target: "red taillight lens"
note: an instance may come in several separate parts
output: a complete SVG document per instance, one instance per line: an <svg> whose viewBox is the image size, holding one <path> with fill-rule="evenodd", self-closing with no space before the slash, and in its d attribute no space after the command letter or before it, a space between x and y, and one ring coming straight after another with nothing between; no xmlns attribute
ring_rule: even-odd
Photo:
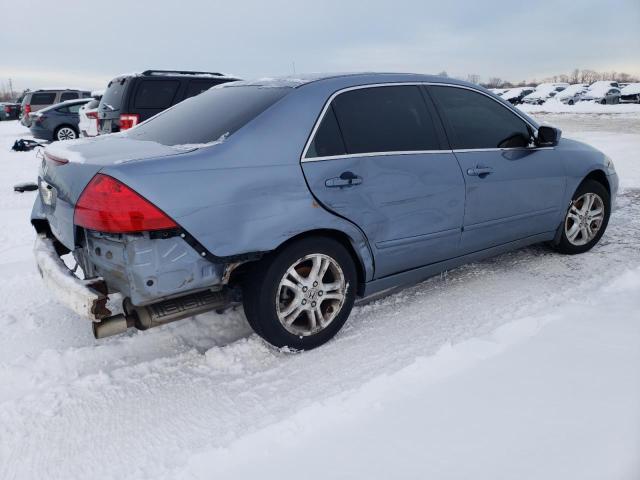
<svg viewBox="0 0 640 480"><path fill-rule="evenodd" d="M139 114L120 114L120 130L126 130L132 128L138 124L139 120Z"/></svg>
<svg viewBox="0 0 640 480"><path fill-rule="evenodd" d="M102 174L97 174L84 189L75 207L74 224L96 231L112 233L126 233L176 228L177 224L163 212L130 188L112 177Z"/></svg>
<svg viewBox="0 0 640 480"><path fill-rule="evenodd" d="M10 113L11 111L11 107L7 105L4 106L4 110L6 113Z"/></svg>
<svg viewBox="0 0 640 480"><path fill-rule="evenodd" d="M30 112L31 114L31 108L30 104L26 104L24 110L25 114L27 114L27 116Z"/></svg>
<svg viewBox="0 0 640 480"><path fill-rule="evenodd" d="M85 113L88 118L94 119L98 119L98 112L96 111L89 111Z"/></svg>

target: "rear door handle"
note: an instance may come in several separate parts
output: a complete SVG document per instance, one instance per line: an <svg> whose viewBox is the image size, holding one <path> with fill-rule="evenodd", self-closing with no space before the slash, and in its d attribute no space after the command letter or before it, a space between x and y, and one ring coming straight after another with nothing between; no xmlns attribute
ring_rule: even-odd
<svg viewBox="0 0 640 480"><path fill-rule="evenodd" d="M487 175L493 173L493 169L490 167L476 166L475 168L471 168L467 170L467 174L470 176L477 176L482 177Z"/></svg>
<svg viewBox="0 0 640 480"><path fill-rule="evenodd" d="M349 171L347 171L342 173L339 177L330 178L325 181L325 186L329 188L342 188L349 187L361 184L363 180L362 178Z"/></svg>

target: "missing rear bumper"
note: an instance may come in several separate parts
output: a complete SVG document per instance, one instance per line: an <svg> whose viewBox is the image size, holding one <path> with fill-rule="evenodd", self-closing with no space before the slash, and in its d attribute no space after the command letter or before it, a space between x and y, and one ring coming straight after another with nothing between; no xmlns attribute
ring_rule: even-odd
<svg viewBox="0 0 640 480"><path fill-rule="evenodd" d="M36 238L34 252L37 266L44 282L62 303L79 315L98 321L111 315L111 311L106 307L107 299L107 288L103 279L99 277L87 280L80 279L70 270L58 255L54 240L43 233L39 233Z"/></svg>

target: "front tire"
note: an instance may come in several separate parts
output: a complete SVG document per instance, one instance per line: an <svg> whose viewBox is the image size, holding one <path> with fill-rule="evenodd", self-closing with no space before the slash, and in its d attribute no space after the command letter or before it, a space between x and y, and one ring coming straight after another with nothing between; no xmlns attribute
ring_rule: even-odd
<svg viewBox="0 0 640 480"><path fill-rule="evenodd" d="M567 254L576 254L583 253L591 249L600 239L604 233L608 224L611 211L610 195L607 189L600 183L594 180L588 179L581 184L576 191L560 228L561 232L558 240L554 247L557 251Z"/></svg>
<svg viewBox="0 0 640 480"><path fill-rule="evenodd" d="M356 266L350 254L344 246L334 239L322 237L312 237L295 242L257 262L248 272L243 283L243 299L245 314L254 331L268 342L277 347L287 347L297 350L307 350L315 348L330 340L344 325L353 307L357 283Z"/></svg>

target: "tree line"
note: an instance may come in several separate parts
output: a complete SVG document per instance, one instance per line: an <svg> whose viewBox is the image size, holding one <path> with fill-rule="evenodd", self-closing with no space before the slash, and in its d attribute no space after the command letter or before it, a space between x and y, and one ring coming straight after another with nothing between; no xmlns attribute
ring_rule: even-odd
<svg viewBox="0 0 640 480"><path fill-rule="evenodd" d="M581 83L590 84L596 81L604 80L615 81L622 83L640 82L640 77L623 72L612 71L608 72L600 72L588 69L579 69L575 68L570 74L561 74L543 78L540 80L534 78L530 81L524 80L520 82L512 82L496 77L490 77L487 82L480 82L480 77L477 75L469 75L467 80L473 83L478 83L487 88L507 88L534 85L547 82L576 84Z"/></svg>

